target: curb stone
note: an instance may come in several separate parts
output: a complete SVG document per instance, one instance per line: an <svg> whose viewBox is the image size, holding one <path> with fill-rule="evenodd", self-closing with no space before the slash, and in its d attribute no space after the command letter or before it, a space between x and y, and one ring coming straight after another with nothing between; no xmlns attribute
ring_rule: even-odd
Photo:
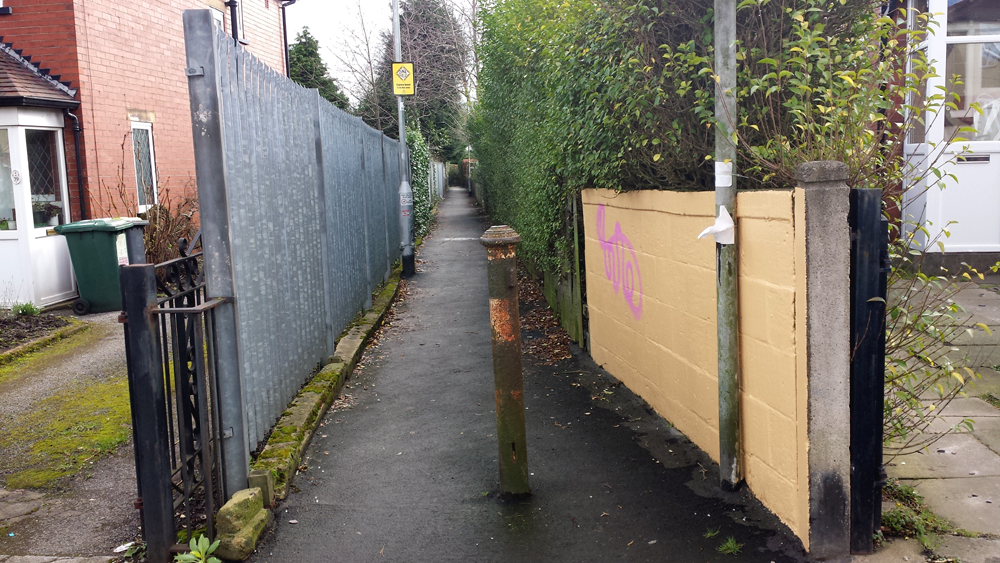
<svg viewBox="0 0 1000 563"><path fill-rule="evenodd" d="M53 344L58 341L69 337L90 328L90 324L79 320L67 317L70 325L59 329L55 333L44 336L20 345L0 354L0 367L12 362L23 356L39 350ZM0 561L7 562L1 559Z"/></svg>

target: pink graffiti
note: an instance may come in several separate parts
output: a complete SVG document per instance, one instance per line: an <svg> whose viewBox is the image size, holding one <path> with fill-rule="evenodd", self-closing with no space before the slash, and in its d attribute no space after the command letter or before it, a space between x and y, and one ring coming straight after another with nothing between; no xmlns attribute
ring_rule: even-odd
<svg viewBox="0 0 1000 563"><path fill-rule="evenodd" d="M627 236L623 234L620 223L615 222L614 231L610 238L605 239L605 205L599 205L597 210L596 227L598 240L603 251L605 271L607 279L611 281L616 295L620 287L636 321L640 319L642 312L642 281L637 256Z"/></svg>

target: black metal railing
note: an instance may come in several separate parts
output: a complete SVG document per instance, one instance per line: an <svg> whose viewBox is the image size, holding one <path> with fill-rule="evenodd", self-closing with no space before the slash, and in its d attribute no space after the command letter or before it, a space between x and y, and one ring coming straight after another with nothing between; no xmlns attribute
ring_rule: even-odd
<svg viewBox="0 0 1000 563"><path fill-rule="evenodd" d="M187 252L198 245L181 243L182 257L155 265L142 264L123 266L120 270L137 477L139 497L135 503L141 514L143 535L147 545L147 558L151 563L167 562L178 538L188 539L200 533L214 539L214 514L223 501L220 473L222 466L217 400L215 329L215 309L223 300L206 298L201 252Z"/></svg>

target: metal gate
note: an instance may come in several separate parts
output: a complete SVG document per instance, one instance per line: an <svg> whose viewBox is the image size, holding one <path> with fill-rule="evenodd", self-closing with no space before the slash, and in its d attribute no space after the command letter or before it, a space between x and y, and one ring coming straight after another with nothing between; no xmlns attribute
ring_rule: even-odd
<svg viewBox="0 0 1000 563"><path fill-rule="evenodd" d="M223 299L206 299L202 262L202 252L198 251L157 265L141 264L122 266L120 270L129 387L138 489L137 507L140 511L143 535L147 545L147 560L154 562L167 561L176 541L178 528L184 529L184 539L200 532L214 539L214 513L222 505L220 432L216 370L215 309Z"/></svg>
<svg viewBox="0 0 1000 563"><path fill-rule="evenodd" d="M882 460L885 351L885 319L888 271L890 267L888 251L888 221L882 217L881 189L853 189L850 193L851 269L851 505L851 552L861 554L874 552L874 535L881 527L881 496L886 477Z"/></svg>

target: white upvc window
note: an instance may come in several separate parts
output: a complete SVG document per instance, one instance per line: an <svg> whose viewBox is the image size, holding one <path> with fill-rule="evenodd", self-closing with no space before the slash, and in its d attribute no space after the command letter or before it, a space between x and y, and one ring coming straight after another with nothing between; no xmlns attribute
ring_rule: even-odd
<svg viewBox="0 0 1000 563"><path fill-rule="evenodd" d="M153 137L152 124L148 122L131 121L132 139L137 195L137 202L139 213L147 210L158 202L157 178Z"/></svg>

